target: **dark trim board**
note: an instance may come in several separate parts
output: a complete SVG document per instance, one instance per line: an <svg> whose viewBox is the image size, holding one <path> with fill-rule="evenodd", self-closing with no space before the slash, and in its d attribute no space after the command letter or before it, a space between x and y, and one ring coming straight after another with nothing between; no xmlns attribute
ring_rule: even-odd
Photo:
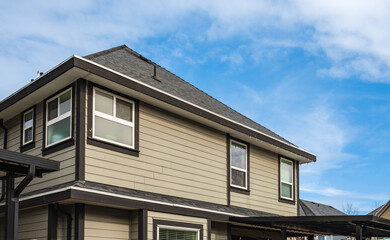
<svg viewBox="0 0 390 240"><path fill-rule="evenodd" d="M227 168L226 166L227 172L227 205L230 206L231 204L231 194L230 177L230 164L231 166L230 159L230 135L228 134L226 134L226 141L227 163Z"/></svg>
<svg viewBox="0 0 390 240"><path fill-rule="evenodd" d="M105 87L89 82L88 83L88 106L87 127L88 131L87 136L87 144L106 149L138 157L139 155L139 101L131 97L117 92L109 89ZM118 145L93 138L93 125L92 127L93 121L93 88L95 87L111 93L132 101L134 102L134 144L134 149L128 148Z"/></svg>
<svg viewBox="0 0 390 240"><path fill-rule="evenodd" d="M76 203L75 206L75 240L83 240L85 235L85 205L82 203Z"/></svg>
<svg viewBox="0 0 390 240"><path fill-rule="evenodd" d="M57 239L57 230L58 216L58 212L55 208L54 204L49 204L48 207L48 231L47 235L49 240L53 239Z"/></svg>
<svg viewBox="0 0 390 240"><path fill-rule="evenodd" d="M147 231L148 221L148 211L144 209L139 209L138 212L138 240L147 240L147 236L148 230Z"/></svg>
<svg viewBox="0 0 390 240"><path fill-rule="evenodd" d="M85 112L86 104L86 80L82 79L78 79L76 85L77 83L77 90L76 88L77 93L76 122L76 164L75 169L76 167L75 175L76 173L75 180L85 180L85 120L86 110Z"/></svg>
<svg viewBox="0 0 390 240"><path fill-rule="evenodd" d="M153 240L158 240L157 232L157 228L159 225L177 227L190 228L195 229L199 229L199 239L203 239L203 225L198 224L194 224L181 222L172 221L160 220L153 220Z"/></svg>

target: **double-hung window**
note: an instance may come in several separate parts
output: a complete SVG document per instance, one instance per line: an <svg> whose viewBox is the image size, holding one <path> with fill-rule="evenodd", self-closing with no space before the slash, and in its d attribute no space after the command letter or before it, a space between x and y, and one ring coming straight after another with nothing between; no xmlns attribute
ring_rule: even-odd
<svg viewBox="0 0 390 240"><path fill-rule="evenodd" d="M125 147L134 149L134 137L135 133L134 124L134 119L135 113L134 106L134 102L103 90L94 88L93 95L94 93L93 112L93 138Z"/></svg>
<svg viewBox="0 0 390 240"><path fill-rule="evenodd" d="M158 239L156 240L200 240L199 235L199 229L186 228L182 227L168 226L163 226L159 225L157 228L158 234L157 232Z"/></svg>
<svg viewBox="0 0 390 240"><path fill-rule="evenodd" d="M239 142L238 141L230 140L230 183L232 187L234 187L246 190L248 189L248 161L247 156L248 158L247 149L247 145Z"/></svg>
<svg viewBox="0 0 390 240"><path fill-rule="evenodd" d="M293 193L294 189L293 184L293 169L294 165L293 161L285 159L286 158L280 158L280 194L281 198L291 200L293 200Z"/></svg>
<svg viewBox="0 0 390 240"><path fill-rule="evenodd" d="M62 142L66 140L71 138L72 126L72 89L68 89L53 97L46 101L46 148L57 143Z"/></svg>
<svg viewBox="0 0 390 240"><path fill-rule="evenodd" d="M22 126L23 130L22 131L22 144L23 146L33 142L34 138L33 135L34 137L34 108L31 108L33 109L26 111L28 112L23 113Z"/></svg>

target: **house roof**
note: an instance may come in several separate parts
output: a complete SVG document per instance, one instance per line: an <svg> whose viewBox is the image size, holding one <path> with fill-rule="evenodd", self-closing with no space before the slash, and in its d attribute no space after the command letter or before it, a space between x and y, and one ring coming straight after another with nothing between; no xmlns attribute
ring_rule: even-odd
<svg viewBox="0 0 390 240"><path fill-rule="evenodd" d="M147 84L185 100L209 110L230 119L257 130L263 133L289 144L293 145L293 144L275 133L236 111L199 89L169 71L146 58L124 45L96 53L83 57L85 58L126 75L141 81ZM154 67L156 67L156 74L154 74Z"/></svg>
<svg viewBox="0 0 390 240"><path fill-rule="evenodd" d="M384 204L377 208L367 214L367 215L371 215L378 216L382 215L385 210L386 212L386 210L390 205L390 200L385 204Z"/></svg>
<svg viewBox="0 0 390 240"><path fill-rule="evenodd" d="M299 216L329 216L346 215L346 214L335 208L331 206L319 203L300 199L299 202Z"/></svg>

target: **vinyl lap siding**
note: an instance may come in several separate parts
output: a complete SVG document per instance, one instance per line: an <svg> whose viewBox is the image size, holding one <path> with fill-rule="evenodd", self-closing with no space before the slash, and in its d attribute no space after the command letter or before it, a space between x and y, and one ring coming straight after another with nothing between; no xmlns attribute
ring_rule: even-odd
<svg viewBox="0 0 390 240"><path fill-rule="evenodd" d="M228 239L227 234L227 224L223 223L213 222L211 224L211 240L226 240Z"/></svg>
<svg viewBox="0 0 390 240"><path fill-rule="evenodd" d="M124 187L136 189L181 197L194 199L222 204L226 204L226 138L224 134L177 117L140 102L140 145L140 152L139 157L135 157L92 146L86 144L86 180Z"/></svg>
<svg viewBox="0 0 390 240"><path fill-rule="evenodd" d="M48 214L47 205L43 207L20 211L19 215L18 236L18 240L31 240L29 239L46 240L47 238Z"/></svg>
<svg viewBox="0 0 390 240"><path fill-rule="evenodd" d="M86 205L85 220L85 240L94 239L135 239L130 236L131 229L131 225L130 218L131 220L130 212L126 210L120 209L116 209Z"/></svg>
<svg viewBox="0 0 390 240"><path fill-rule="evenodd" d="M43 178L35 178L27 187L23 192L27 192L71 181L75 180L75 145L70 147L51 154L43 157L53 160L59 161L61 170L53 173L45 174ZM29 150L23 153L31 155L42 157L42 151L43 140L42 136L43 126L43 101L36 106L35 148ZM13 118L5 123L8 130L7 149L13 151L20 152L19 148L20 146L20 124L21 118L19 114ZM2 142L3 137L1 133L1 148L3 147ZM16 180L16 185L21 181L21 178Z"/></svg>
<svg viewBox="0 0 390 240"><path fill-rule="evenodd" d="M246 195L233 192L231 194L231 203L232 205L264 211L276 214L289 216L292 215L297 215L297 206L292 204L284 203L278 201L279 194L278 191L279 182L278 175L278 154L270 152L252 145L250 151L250 195ZM297 196L297 189L295 185L295 196ZM295 179L295 183L297 183L297 179Z"/></svg>

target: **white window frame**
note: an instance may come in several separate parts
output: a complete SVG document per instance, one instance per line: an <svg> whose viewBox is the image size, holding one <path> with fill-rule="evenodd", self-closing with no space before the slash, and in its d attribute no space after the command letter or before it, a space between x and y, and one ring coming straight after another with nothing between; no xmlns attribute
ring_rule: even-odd
<svg viewBox="0 0 390 240"><path fill-rule="evenodd" d="M33 108L23 113L22 129L23 127L22 140L23 146L28 144L34 141L34 133L35 135L34 129L35 123L34 114L34 108ZM32 114L32 125L29 127L25 128L25 116L31 112ZM32 130L32 139L30 141L26 142L25 141L25 131L31 128Z"/></svg>
<svg viewBox="0 0 390 240"><path fill-rule="evenodd" d="M238 141L234 140L231 139L230 142L230 164L230 186L234 187L235 188L239 188L244 190L248 190L248 148L247 144L242 143ZM232 164L232 156L231 152L232 146L232 142L233 142L238 145L245 147L245 149L246 155L245 153L246 168L245 170L234 166ZM240 186L232 184L232 169L237 170L243 172L245 172L245 187Z"/></svg>
<svg viewBox="0 0 390 240"><path fill-rule="evenodd" d="M159 234L160 228L166 229L170 229L177 230L193 232L197 232L197 240L200 240L200 229L196 228L190 228L174 226L166 225L157 225L157 240L159 240Z"/></svg>
<svg viewBox="0 0 390 240"><path fill-rule="evenodd" d="M45 122L46 120L45 128L46 132L45 133L45 146L48 147L58 144L72 138L72 131L73 131L72 127L72 123L73 99L73 91L72 87L70 88L65 90L53 97L47 100L46 100L45 104L46 108L46 114L45 112L46 117ZM66 118L70 116L70 133L69 137L63 139L54 143L48 144L47 143L48 127ZM60 96L67 92L70 91L70 111L65 113L64 114L60 116L59 114L60 108ZM48 103L55 99L57 98L57 110L58 116L52 120L48 121L49 114L48 113Z"/></svg>
<svg viewBox="0 0 390 240"><path fill-rule="evenodd" d="M135 148L135 102L131 100L124 98L110 92L103 90L100 88L94 87L93 90L93 103L92 126L92 137L95 139L128 148L133 149ZM95 116L98 116L111 121L128 126L132 128L132 145L129 145L121 143L100 137L96 136L95 133ZM97 90L111 96L113 96L113 116L95 110L96 90ZM116 99L119 99L128 103L132 104L132 122L127 121L116 117Z"/></svg>
<svg viewBox="0 0 390 240"><path fill-rule="evenodd" d="M280 158L280 170L279 168L280 174L280 197L283 199L290 200L294 200L294 161L284 158ZM292 167L291 166L291 170L292 182L290 183L282 180L282 163L283 161L288 162L290 162ZM291 186L291 198L290 198L283 196L282 191L282 185L283 183Z"/></svg>

